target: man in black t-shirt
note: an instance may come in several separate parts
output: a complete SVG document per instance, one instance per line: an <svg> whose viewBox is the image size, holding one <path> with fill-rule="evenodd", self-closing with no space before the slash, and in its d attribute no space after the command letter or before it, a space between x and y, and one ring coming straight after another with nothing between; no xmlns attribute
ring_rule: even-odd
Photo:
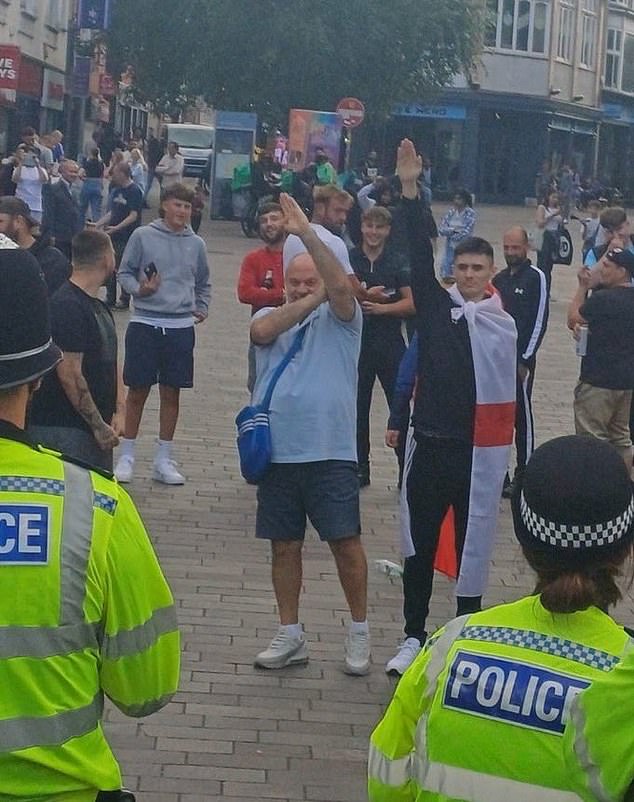
<svg viewBox="0 0 634 802"><path fill-rule="evenodd" d="M108 470L112 470L112 449L116 446L123 427L123 389L119 382L117 364L117 338L113 319L108 307L96 297L102 285L114 272L114 253L110 239L102 232L86 230L77 235L72 242L73 274L52 297L50 303L52 334L54 341L63 352L64 358L54 371L46 376L39 392L34 396L29 429L34 439L69 456Z"/></svg>
<svg viewBox="0 0 634 802"><path fill-rule="evenodd" d="M117 165L112 171L112 182L115 188L111 193L107 213L94 225L99 228L103 227L104 231L110 235L115 253L117 271L125 247L133 231L141 225L141 217L143 205L143 194L137 185L131 179L130 165L124 162ZM116 303L116 277L114 273L107 284L107 305L121 309L127 309L129 305L129 295L122 290L120 302Z"/></svg>
<svg viewBox="0 0 634 802"><path fill-rule="evenodd" d="M360 283L359 299L364 313L362 343L358 366L357 427L357 453L361 488L370 484L369 451L369 418L373 387L377 376L381 384L388 404L391 405L399 364L406 349L401 331L401 319L415 314L407 258L387 245L392 220L390 212L384 207L372 206L363 213L361 226L362 244L350 252L351 264ZM397 451L401 472L404 438L401 438L401 446Z"/></svg>
<svg viewBox="0 0 634 802"><path fill-rule="evenodd" d="M581 364L580 377L574 393L574 412L576 433L590 435L609 442L618 450L630 471L632 464L632 444L629 427L630 409L634 384L634 288L632 281L634 274L634 254L622 248L613 248L603 256L597 269L582 268L579 273L579 287L571 306L571 312L583 320L587 328L576 326L576 337L587 337L587 343ZM598 284L598 288L586 299L587 291Z"/></svg>

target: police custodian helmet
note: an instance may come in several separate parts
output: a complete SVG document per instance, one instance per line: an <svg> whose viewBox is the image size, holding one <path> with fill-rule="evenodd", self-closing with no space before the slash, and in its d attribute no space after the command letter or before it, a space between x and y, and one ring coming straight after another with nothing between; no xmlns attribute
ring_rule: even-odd
<svg viewBox="0 0 634 802"><path fill-rule="evenodd" d="M3 236L0 242L0 389L7 389L34 381L54 368L62 359L61 350L52 342L46 285L36 259L27 251L19 249Z"/></svg>
<svg viewBox="0 0 634 802"><path fill-rule="evenodd" d="M521 544L530 551L540 551L560 556L565 554L571 562L586 564L602 554L619 549L634 538L634 499L632 483L622 458L612 446L593 437L574 435L556 438L540 446L529 460L521 485L512 500L515 533Z"/></svg>

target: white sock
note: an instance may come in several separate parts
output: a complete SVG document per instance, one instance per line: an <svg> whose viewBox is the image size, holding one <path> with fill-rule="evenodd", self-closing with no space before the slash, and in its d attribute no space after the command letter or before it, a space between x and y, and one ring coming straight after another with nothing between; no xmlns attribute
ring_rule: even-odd
<svg viewBox="0 0 634 802"><path fill-rule="evenodd" d="M126 439L128 438L120 438L120 456L125 456L134 459L134 455L136 442L136 438Z"/></svg>
<svg viewBox="0 0 634 802"><path fill-rule="evenodd" d="M352 621L350 625L350 633L355 634L361 634L359 633L368 634L369 632L369 626L367 620L360 622Z"/></svg>
<svg viewBox="0 0 634 802"><path fill-rule="evenodd" d="M157 448L155 461L169 460L172 459L173 449L172 451L173 441L167 441L159 439L157 441Z"/></svg>
<svg viewBox="0 0 634 802"><path fill-rule="evenodd" d="M299 622L295 624L285 625L280 625L280 629L286 634L291 637L297 639L301 638L303 631L302 626Z"/></svg>

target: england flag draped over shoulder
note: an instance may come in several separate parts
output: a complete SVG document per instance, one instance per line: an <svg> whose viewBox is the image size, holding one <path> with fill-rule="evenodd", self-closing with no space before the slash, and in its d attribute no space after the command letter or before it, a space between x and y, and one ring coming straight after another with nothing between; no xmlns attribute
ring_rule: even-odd
<svg viewBox="0 0 634 802"><path fill-rule="evenodd" d="M78 17L80 29L90 29L105 30L109 27L110 15L110 0L80 0Z"/></svg>

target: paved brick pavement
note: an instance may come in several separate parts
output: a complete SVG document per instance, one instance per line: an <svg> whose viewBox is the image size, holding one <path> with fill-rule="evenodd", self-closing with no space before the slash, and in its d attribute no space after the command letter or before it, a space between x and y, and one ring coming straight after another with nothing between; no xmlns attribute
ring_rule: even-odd
<svg viewBox="0 0 634 802"><path fill-rule="evenodd" d="M201 802L222 797L231 802L247 802L255 799L324 802L355 802L365 799L365 760L369 733L389 700L393 687L382 668L401 638L401 587L371 569L369 591L374 663L368 678L350 678L341 671L347 611L329 551L312 536L306 542L302 618L310 644L310 665L270 673L253 669L252 658L276 630L267 544L254 540L255 493L239 479L234 443L234 415L247 399L245 388L248 309L237 303L234 289L241 257L257 243L244 239L235 223L207 222L202 225L213 269L213 301L210 319L197 329L196 389L184 394L176 451L189 481L183 488L158 486L149 479L157 418L157 396L152 394L142 428L137 476L130 490L142 511L177 600L183 637L183 666L180 692L166 709L148 719L132 720L108 708L106 730L121 761L127 786L136 791L139 802ZM539 355L535 393L538 440L572 431L571 397L578 365L564 322L566 303L574 284L574 270L560 267L555 269L549 331ZM362 492L363 538L370 558L398 559L395 460L382 443L386 407L378 390L372 420L373 465L372 486ZM508 503L503 501L499 539L492 567L488 604L512 600L530 590L532 579L511 534ZM502 263L500 242L503 229L513 223L531 224L531 210L480 206L477 233L490 238ZM431 609L431 624L441 624L453 615L451 582L438 576ZM634 598L629 594L617 611L622 622L634 625ZM127 316L117 313L122 334Z"/></svg>

